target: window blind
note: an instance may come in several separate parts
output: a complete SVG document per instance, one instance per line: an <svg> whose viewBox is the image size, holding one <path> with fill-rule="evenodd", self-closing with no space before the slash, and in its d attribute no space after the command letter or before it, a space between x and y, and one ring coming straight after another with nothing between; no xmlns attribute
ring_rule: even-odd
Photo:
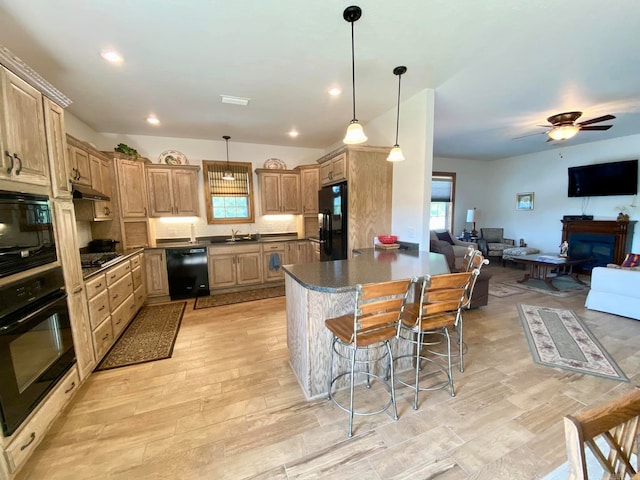
<svg viewBox="0 0 640 480"><path fill-rule="evenodd" d="M249 182L246 167L230 165L228 169L233 173L235 180L224 180L222 177L227 168L226 164L220 163L213 166L208 166L207 172L210 191L210 196L244 196L249 195Z"/></svg>
<svg viewBox="0 0 640 480"><path fill-rule="evenodd" d="M452 188L453 184L452 180L446 179L432 179L432 183L431 202L452 202Z"/></svg>

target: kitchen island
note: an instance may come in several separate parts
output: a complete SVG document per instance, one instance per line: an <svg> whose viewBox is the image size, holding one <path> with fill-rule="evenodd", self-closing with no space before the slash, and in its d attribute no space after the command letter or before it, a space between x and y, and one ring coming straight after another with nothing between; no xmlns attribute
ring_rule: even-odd
<svg viewBox="0 0 640 480"><path fill-rule="evenodd" d="M417 251L379 251L372 249L363 249L355 253L352 259L308 264L284 265L285 277L287 328L287 340L291 366L308 400L326 396L328 385L331 335L324 325L323 320L353 312L355 305L355 285L405 279L428 274L434 275L449 273L446 258L441 254ZM345 368L335 359L340 368Z"/></svg>

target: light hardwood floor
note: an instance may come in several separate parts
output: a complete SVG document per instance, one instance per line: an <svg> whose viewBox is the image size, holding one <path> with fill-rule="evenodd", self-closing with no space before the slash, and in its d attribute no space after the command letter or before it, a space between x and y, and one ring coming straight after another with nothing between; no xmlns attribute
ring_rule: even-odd
<svg viewBox="0 0 640 480"><path fill-rule="evenodd" d="M452 399L446 390L423 394L419 411L411 410L412 394L407 388L398 388L399 422L393 422L389 416L356 417L354 438L347 438L347 415L327 400L306 402L288 363L284 297L195 311L189 301L172 359L92 374L17 478L22 479L321 479L330 478L353 479L538 479L566 460L562 416L621 395L640 382L640 322L584 309L585 292L564 298L528 292L504 298L490 297L489 305L466 313L464 322L467 347L464 373L453 372L457 396ZM534 365L515 308L516 303L571 308L583 319L632 382L625 383ZM493 267L493 282L522 276L521 269Z"/></svg>

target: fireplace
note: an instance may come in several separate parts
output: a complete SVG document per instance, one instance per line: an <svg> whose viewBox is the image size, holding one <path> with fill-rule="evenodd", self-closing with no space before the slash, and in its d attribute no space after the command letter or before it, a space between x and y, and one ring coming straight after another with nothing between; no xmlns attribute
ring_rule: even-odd
<svg viewBox="0 0 640 480"><path fill-rule="evenodd" d="M593 259L581 268L588 271L597 266L605 266L609 263L621 264L624 259L626 252L630 251L634 222L624 221L576 220L562 220L563 225L562 240L569 242L569 256L577 258L588 258Z"/></svg>

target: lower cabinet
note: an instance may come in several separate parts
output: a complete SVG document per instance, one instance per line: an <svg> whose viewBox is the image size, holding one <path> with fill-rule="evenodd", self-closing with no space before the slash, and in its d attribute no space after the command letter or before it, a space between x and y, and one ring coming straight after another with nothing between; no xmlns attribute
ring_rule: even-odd
<svg viewBox="0 0 640 480"><path fill-rule="evenodd" d="M14 474L26 461L42 440L54 420L72 398L81 383L75 365L53 389L24 423L17 432L12 435L12 439L4 449L4 455L9 473Z"/></svg>
<svg viewBox="0 0 640 480"><path fill-rule="evenodd" d="M282 267L286 262L286 242L274 242L272 243L267 243L263 244L263 264L264 280L265 282L278 281L284 281L284 272L282 268L276 268L278 262ZM277 254L277 259L273 256Z"/></svg>
<svg viewBox="0 0 640 480"><path fill-rule="evenodd" d="M99 363L133 318L146 299L143 288L144 282L141 277L141 270L142 254L138 254L115 265L103 273L91 278L86 282L89 316L92 331L94 351L97 363ZM133 287L137 284L137 289Z"/></svg>
<svg viewBox="0 0 640 480"><path fill-rule="evenodd" d="M258 244L251 245L225 246L217 246L209 247L208 252L208 258L209 280L210 288L221 288L257 284L262 283L261 246Z"/></svg>
<svg viewBox="0 0 640 480"><path fill-rule="evenodd" d="M298 264L311 263L311 246L310 242L305 240L306 241L292 241L286 243L287 248L285 260L286 260L285 264Z"/></svg>
<svg viewBox="0 0 640 480"><path fill-rule="evenodd" d="M149 297L162 296L169 296L169 290L168 277L166 259L166 251L161 247L156 249L146 249L144 253L144 260L146 275L146 282L147 294Z"/></svg>

